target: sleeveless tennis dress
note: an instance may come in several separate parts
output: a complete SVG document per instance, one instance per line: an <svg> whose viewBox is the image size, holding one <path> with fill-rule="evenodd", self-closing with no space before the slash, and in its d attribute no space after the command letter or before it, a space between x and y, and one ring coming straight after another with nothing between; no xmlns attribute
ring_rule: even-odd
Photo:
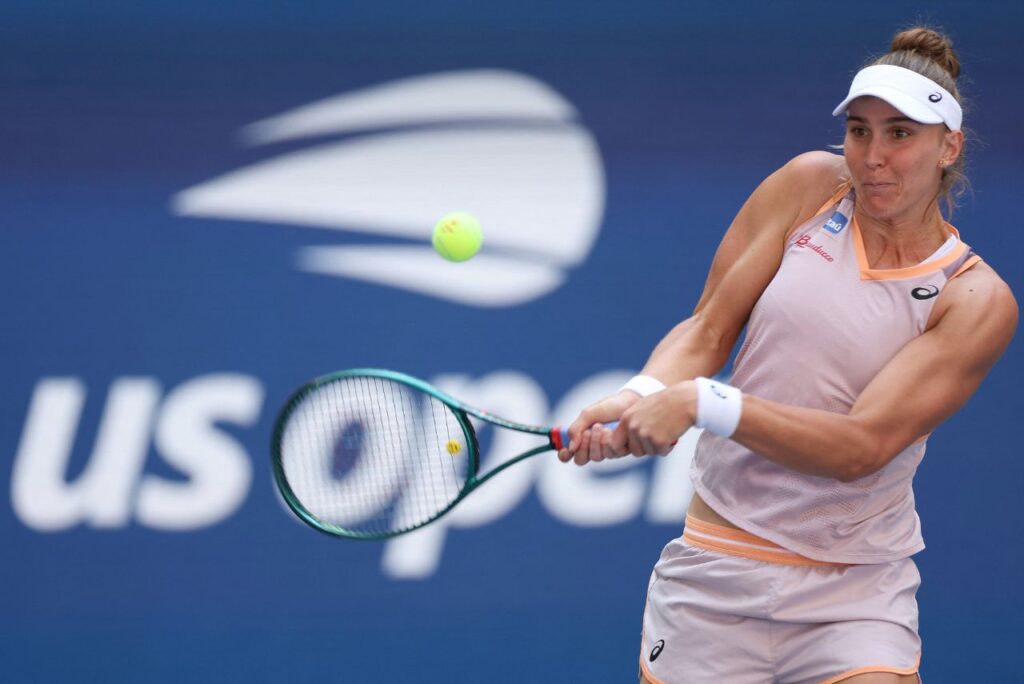
<svg viewBox="0 0 1024 684"><path fill-rule="evenodd" d="M710 507L742 530L721 527L688 518L683 536L667 544L652 574L645 614L640 666L650 681L665 684L709 682L735 684L836 682L861 672L915 673L920 659L916 596L920 578L910 556L924 548L912 490L912 478L925 452L925 435L879 471L851 483L803 474L773 463L729 439L703 432L690 470L695 489ZM854 194L839 194L790 235L779 269L750 314L746 338L735 363L731 383L749 394L789 405L848 413L867 384L906 343L923 333L935 302L946 283L979 261L950 225L951 237L933 256L914 267L886 270L870 269L854 215Z"/></svg>

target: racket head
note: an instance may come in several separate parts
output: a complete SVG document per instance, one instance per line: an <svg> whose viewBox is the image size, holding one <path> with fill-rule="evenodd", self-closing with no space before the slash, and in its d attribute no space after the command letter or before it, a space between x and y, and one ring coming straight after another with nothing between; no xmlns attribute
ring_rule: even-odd
<svg viewBox="0 0 1024 684"><path fill-rule="evenodd" d="M450 510L471 488L480 465L479 442L462 404L419 379L392 371L377 369L352 369L316 378L294 392L279 412L273 430L271 450L274 480L287 505L301 520L320 531L338 537L367 540L385 539L422 527Z"/></svg>

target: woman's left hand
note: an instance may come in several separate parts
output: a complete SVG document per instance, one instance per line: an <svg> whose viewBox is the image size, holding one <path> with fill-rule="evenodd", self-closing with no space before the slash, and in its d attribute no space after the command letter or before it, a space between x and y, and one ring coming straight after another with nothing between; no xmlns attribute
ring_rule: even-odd
<svg viewBox="0 0 1024 684"><path fill-rule="evenodd" d="M685 431L692 426L696 415L697 384L692 381L683 381L638 401L622 414L618 425L613 431L598 425L591 428L589 455L584 458L584 462L622 457L631 454L636 456L668 454ZM576 462L582 465L577 457Z"/></svg>

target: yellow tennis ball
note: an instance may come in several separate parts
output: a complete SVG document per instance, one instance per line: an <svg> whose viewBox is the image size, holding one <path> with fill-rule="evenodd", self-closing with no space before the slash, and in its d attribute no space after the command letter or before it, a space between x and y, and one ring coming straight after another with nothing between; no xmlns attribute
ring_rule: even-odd
<svg viewBox="0 0 1024 684"><path fill-rule="evenodd" d="M448 453L453 456L457 454L461 451L461 445L458 441L454 440L449 440L446 446Z"/></svg>
<svg viewBox="0 0 1024 684"><path fill-rule="evenodd" d="M465 212L454 212L447 214L438 221L434 229L432 241L433 246L437 253L447 260L455 262L462 262L471 258L480 250L483 240L483 234L478 220L470 214Z"/></svg>

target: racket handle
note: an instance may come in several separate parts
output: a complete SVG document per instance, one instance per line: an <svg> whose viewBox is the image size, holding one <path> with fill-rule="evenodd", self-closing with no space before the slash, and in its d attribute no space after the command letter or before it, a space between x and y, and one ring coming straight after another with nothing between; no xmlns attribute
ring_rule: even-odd
<svg viewBox="0 0 1024 684"><path fill-rule="evenodd" d="M570 439L568 427L560 428L554 428L551 433L551 439L556 449L560 450L569 447ZM617 426L619 421L612 421L614 422L605 423L603 426L613 431Z"/></svg>

